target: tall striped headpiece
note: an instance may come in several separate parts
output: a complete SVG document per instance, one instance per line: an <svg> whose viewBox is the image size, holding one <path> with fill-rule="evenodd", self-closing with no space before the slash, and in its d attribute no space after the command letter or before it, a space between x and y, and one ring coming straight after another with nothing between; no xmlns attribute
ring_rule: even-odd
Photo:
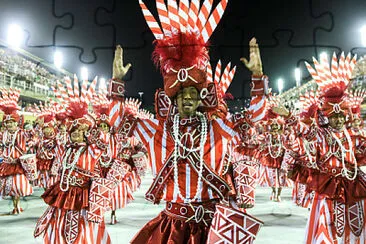
<svg viewBox="0 0 366 244"><path fill-rule="evenodd" d="M210 63L208 63L207 68L207 82L210 83L215 83L217 91L218 99L218 107L214 112L213 110L212 115L215 115L221 118L225 118L228 112L227 105L225 101L226 97L227 97L227 93L226 93L234 77L236 69L235 65L232 69L231 67L231 63L227 64L222 73L222 69L221 60L219 60L214 71L214 73Z"/></svg>
<svg viewBox="0 0 366 244"><path fill-rule="evenodd" d="M167 0L167 4L162 0L156 0L156 4L159 18L156 20L143 2L139 0L140 5L146 21L156 39L155 44L155 49L153 53L153 59L155 64L160 67L162 75L164 76L164 88L165 92L169 97L173 97L181 88L186 87L193 86L200 90L207 87L207 82L205 73L209 58L207 46L210 37L220 20L226 7L228 0L221 0L213 11L213 0L205 0L200 7L200 0L192 0L189 4L189 0L180 0L178 5L177 0Z"/></svg>
<svg viewBox="0 0 366 244"><path fill-rule="evenodd" d="M42 103L38 105L36 104L35 104L27 110L30 112L31 112L37 116L37 119L41 119L43 122L43 126L46 127L54 127L55 125L56 119L55 121L56 115L57 112L58 114L56 103L53 101L49 101L49 102L42 104Z"/></svg>
<svg viewBox="0 0 366 244"><path fill-rule="evenodd" d="M57 82L57 88L53 88L56 97L59 101L61 105L65 107L66 116L72 123L69 129L82 124L87 125L89 128L95 126L95 121L89 113L88 106L92 102L93 97L96 95L95 90L97 79L96 77L89 86L87 79L83 81L80 87L79 80L75 74L73 81L68 77L65 78L65 83Z"/></svg>
<svg viewBox="0 0 366 244"><path fill-rule="evenodd" d="M319 63L314 57L313 59L315 70L310 64L306 63L308 70L313 78L316 82L318 86L318 92L320 100L320 104L321 110L325 116L329 116L334 113L339 113L341 112L345 114L347 113L349 107L346 101L347 95L346 90L349 84L352 74L353 70L355 66L357 57L356 54L352 59L350 53L345 57L344 53L343 51L338 61L335 53L334 53L330 64L326 56L323 56Z"/></svg>
<svg viewBox="0 0 366 244"><path fill-rule="evenodd" d="M9 88L0 88L1 95L0 100L0 110L4 112L4 113L3 121L13 120L17 122L19 121L20 117L18 113L19 109L20 111L20 105L19 107L18 102L20 95L20 91L19 89Z"/></svg>
<svg viewBox="0 0 366 244"><path fill-rule="evenodd" d="M352 119L360 118L361 116L361 105L363 102L366 96L366 90L361 88L359 88L350 93L348 100L348 103L350 107L352 115Z"/></svg>

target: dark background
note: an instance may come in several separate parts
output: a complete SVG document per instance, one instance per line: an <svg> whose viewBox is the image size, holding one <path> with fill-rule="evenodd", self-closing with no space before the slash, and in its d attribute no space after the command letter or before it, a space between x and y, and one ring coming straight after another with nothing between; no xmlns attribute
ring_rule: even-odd
<svg viewBox="0 0 366 244"><path fill-rule="evenodd" d="M317 0L287 0L265 1L229 0L226 12L210 40L211 45L210 50L211 62L214 66L219 58L224 64L230 61L237 66L237 72L229 91L237 98L249 97L249 82L250 74L240 62L240 57L248 55L248 42L253 36L257 37L261 50L264 71L271 79L271 86L277 91L276 80L281 77L285 80L285 90L295 86L294 67L301 67L304 81L310 80L304 67L304 60L310 61L312 56L319 56L320 51L325 51L329 54L342 51L356 53L360 56L366 52L362 45L360 31L361 27L366 24L366 0ZM125 63L132 62L132 68L127 78L127 96L138 96L139 91L144 92L143 98L145 106L153 104L153 95L156 89L162 87L162 79L158 70L151 61L153 35L148 28L142 14L137 0L11 0L0 0L0 39L5 40L7 27L10 23L16 23L23 28L27 37L21 47L49 62L53 62L53 52L56 48L64 53L64 68L73 73L80 75L80 68L85 65L89 70L90 78L96 75L107 78L111 76L113 53L116 44L121 44L124 49ZM145 0L144 2L155 15L156 12L154 1Z"/></svg>

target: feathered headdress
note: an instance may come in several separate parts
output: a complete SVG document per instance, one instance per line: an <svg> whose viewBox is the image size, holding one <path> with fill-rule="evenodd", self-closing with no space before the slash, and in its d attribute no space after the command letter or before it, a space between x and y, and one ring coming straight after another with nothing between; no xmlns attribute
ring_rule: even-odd
<svg viewBox="0 0 366 244"><path fill-rule="evenodd" d="M56 119L55 121L57 110L56 111L57 108L52 100L50 102L43 104L42 103L38 105L36 104L29 108L28 111L33 113L37 116L37 120L39 120L43 121L43 126L46 127L54 127L55 125Z"/></svg>
<svg viewBox="0 0 366 244"><path fill-rule="evenodd" d="M216 66L214 74L210 63L208 63L207 70L207 82L210 83L215 83L218 97L218 108L214 111L210 113L210 116L214 115L220 118L226 118L227 112L228 112L228 108L225 99L227 97L227 93L226 93L232 81L235 74L236 69L235 65L231 70L231 63L228 63L224 70L222 74L221 75L222 69L221 60L219 60Z"/></svg>
<svg viewBox="0 0 366 244"><path fill-rule="evenodd" d="M329 116L334 113L339 113L341 112L345 114L347 113L349 107L346 100L347 96L346 90L349 84L352 74L352 72L355 66L357 57L356 54L352 59L350 52L346 58L343 51L338 61L335 52L332 58L331 64L329 64L327 57L323 56L319 63L314 57L313 59L315 70L311 65L306 63L307 68L313 78L316 82L318 86L318 91L320 102L320 109L324 116Z"/></svg>
<svg viewBox="0 0 366 244"><path fill-rule="evenodd" d="M20 110L20 106L18 106L18 102L20 95L20 91L19 89L9 88L0 88L1 95L0 100L0 110L4 112L3 122L4 121L13 120L17 122L19 122L20 118L18 111Z"/></svg>
<svg viewBox="0 0 366 244"><path fill-rule="evenodd" d="M111 107L111 102L107 97L107 95L106 90L100 90L98 94L94 95L93 100L93 110L96 117L97 124L103 123L107 123L110 127L111 125L109 120L109 116Z"/></svg>
<svg viewBox="0 0 366 244"><path fill-rule="evenodd" d="M97 81L96 77L88 87L88 81L84 80L81 85L81 89L80 90L78 78L74 74L74 79L73 81L68 77L65 78L65 84L58 82L57 89L56 98L60 99L60 104L65 107L65 114L70 123L68 127L69 131L70 130L81 125L86 128L90 129L95 126L95 121L91 115L89 114L88 107L91 102L93 97L95 94L95 89Z"/></svg>
<svg viewBox="0 0 366 244"><path fill-rule="evenodd" d="M312 124L317 115L317 112L319 108L319 104L318 95L316 91L310 90L301 95L300 96L299 100L301 109L300 115L299 115L302 121L307 124Z"/></svg>
<svg viewBox="0 0 366 244"><path fill-rule="evenodd" d="M282 126L283 126L285 122L283 118L273 111L273 108L276 107L280 107L282 103L279 97L274 95L269 95L268 98L266 105L266 112L264 120L265 120L267 125L270 125L276 123Z"/></svg>
<svg viewBox="0 0 366 244"><path fill-rule="evenodd" d="M213 0L205 0L200 7L200 0L192 0L190 4L188 0L183 0L179 1L179 8L176 0L168 0L166 5L164 0L156 0L156 5L159 17L157 21L153 16L144 3L140 0L139 3L147 23L156 38L153 56L154 63L159 66L164 77L164 91L170 97L174 97L181 88L192 86L196 87L200 91L207 87L206 72L206 68L209 58L207 46L208 40L215 29L223 14L227 4L228 0L221 0L212 13Z"/></svg>
<svg viewBox="0 0 366 244"><path fill-rule="evenodd" d="M358 118L358 120L361 116L361 104L362 104L364 99L366 96L366 91L365 89L361 89L359 88L350 93L348 100L348 103L350 107L352 115L352 120Z"/></svg>

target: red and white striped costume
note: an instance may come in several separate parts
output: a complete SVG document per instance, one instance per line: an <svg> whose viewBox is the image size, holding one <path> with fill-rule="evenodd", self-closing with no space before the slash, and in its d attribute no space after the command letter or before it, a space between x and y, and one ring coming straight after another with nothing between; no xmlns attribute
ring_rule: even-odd
<svg viewBox="0 0 366 244"><path fill-rule="evenodd" d="M35 181L33 185L36 186L41 187L46 189L55 183L57 179L57 171L52 173L51 172L52 165L56 158L57 151L62 149L58 147L57 138L48 139L44 138L38 145L38 149L36 155L37 163L38 177Z"/></svg>
<svg viewBox="0 0 366 244"><path fill-rule="evenodd" d="M24 170L18 158L25 153L26 147L26 139L22 130L18 129L15 133L11 133L6 130L2 133L2 155L3 161L0 165L0 196L27 196L33 194L33 189L25 175Z"/></svg>
<svg viewBox="0 0 366 244"><path fill-rule="evenodd" d="M122 146L122 142L116 142L116 136L109 133L102 135L106 138L102 139L109 144L105 151L102 155L99 160L103 177L105 177L113 164L113 160L115 159L123 161L128 161L124 158L120 156L127 152L122 152L123 148L118 148ZM127 204L134 199L132 195L133 191L131 189L131 185L127 175L132 171L129 170L124 176L122 181L119 183L114 191L113 196L111 200L111 210L115 210L117 209L126 207ZM132 168L129 165L128 167L128 169ZM127 155L130 156L130 153Z"/></svg>
<svg viewBox="0 0 366 244"><path fill-rule="evenodd" d="M342 176L342 161L340 157L340 149L331 135L333 134L338 138L346 138L345 132L333 131L329 129L319 130L317 135L316 144L318 154L317 163L319 170L313 170L310 177L307 182L309 188L315 191L315 194L307 229L306 243L312 243L317 241L326 240L341 243L365 243L366 239L366 229L365 225L366 207L366 176L358 168L358 174L355 180L351 181ZM351 152L346 152L345 159L345 166L351 170L356 167L357 162ZM352 139L353 154L357 148L365 148L359 139ZM342 140L342 144L348 151L350 148L346 140Z"/></svg>
<svg viewBox="0 0 366 244"><path fill-rule="evenodd" d="M108 175L104 178L102 174L99 160L103 152L103 141L98 129L96 127L96 121L88 112L89 103L95 94L96 78L88 88L88 81L84 80L80 86L77 78L75 75L73 84L69 78L65 78L66 89L63 84L59 83L58 90L55 97L61 97L64 103L66 114L70 120L67 125L70 138L66 145L65 149L57 162L60 162L59 181L47 189L41 197L50 206L38 221L35 229L34 236L37 237L42 234L45 243L110 243L111 241L107 231L105 227L103 215L105 210L110 204L110 198L116 184L112 179L107 179Z"/></svg>
<svg viewBox="0 0 366 244"><path fill-rule="evenodd" d="M326 57L323 57L320 63L313 58L315 69L306 63L308 69L318 86L318 95L320 102L316 108L317 112L316 117L318 125L315 136L311 136L309 141L314 147L316 152L311 155L316 155L315 160L308 158L307 166L310 174L306 181L308 189L315 191L311 212L308 220L305 243L366 243L366 176L359 168L362 161L356 158L357 150L364 151L366 146L364 136L355 136L344 126L349 109L347 102L348 94L346 90L350 81L351 75L356 62L356 57L351 58L351 53L346 58L343 52L339 59L334 54L330 65ZM287 120L287 124L295 127L295 131L301 131L303 137L312 133L308 126L299 122L291 115ZM305 148L307 142L304 141L301 145ZM297 152L307 152L306 148ZM300 153L300 157L308 157Z"/></svg>
<svg viewBox="0 0 366 244"><path fill-rule="evenodd" d="M82 144L67 148L62 157L61 174L60 180L46 190L42 197L50 207L44 215L49 217L40 219L37 224L36 230L37 236L44 232L44 243L61 243L65 242L74 243L89 243L90 239L95 241L91 243L110 243L110 238L105 228L104 222L96 223L88 221L89 193L92 177L100 177L100 166L98 161L102 151L94 145L87 146ZM74 168L69 169L65 169L68 165L72 163L78 151L82 152ZM66 188L69 184L68 190L64 191L59 187ZM65 231L65 228L69 228L69 231Z"/></svg>
<svg viewBox="0 0 366 244"><path fill-rule="evenodd" d="M258 169L259 163L255 157L255 151L257 147L256 140L257 135L254 127L249 127L249 123L247 128L246 126L246 131L241 131L238 145L234 147L231 157L231 161L233 166L233 174L235 189L236 189L237 203L239 206L245 204L254 206L255 202L255 190L258 180Z"/></svg>
<svg viewBox="0 0 366 244"><path fill-rule="evenodd" d="M169 128L168 122L160 121L156 120L143 120L139 121L134 132L134 136L140 140L146 147L148 152L153 175L156 176L167 161L174 149L174 142L171 136L171 132ZM207 139L204 148L204 160L207 166L213 170L220 176L223 170L225 154L228 152L228 144L236 133L232 128L234 126L228 121L218 119L209 121ZM181 160L178 162L179 186L181 193L187 198L192 199L196 193L197 181L197 174L187 160ZM199 141L196 137L200 134L199 119L193 119L193 121L181 120L180 133L183 134L186 132L190 133L194 132L193 137L196 138L193 146L197 148ZM168 180L164 188L163 200L171 202L177 202L182 203L183 201L178 195L177 191L174 188L173 180ZM203 183L203 189L197 201L202 202L219 198L218 194L210 188L207 184Z"/></svg>
<svg viewBox="0 0 366 244"><path fill-rule="evenodd" d="M277 134L273 135L269 133L258 135L258 142L259 146L256 154L257 160L259 160L261 164L259 170L259 179L258 185L266 187L286 187L291 186L291 182L288 181L287 177L287 173L281 168L284 157L285 149L286 137L282 134Z"/></svg>

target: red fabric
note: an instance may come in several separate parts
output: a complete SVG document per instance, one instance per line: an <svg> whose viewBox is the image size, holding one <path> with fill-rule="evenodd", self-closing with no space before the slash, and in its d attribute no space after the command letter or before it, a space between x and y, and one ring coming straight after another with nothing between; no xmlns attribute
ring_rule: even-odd
<svg viewBox="0 0 366 244"><path fill-rule="evenodd" d="M163 210L158 216L147 223L135 236L131 241L130 244L152 243L157 244L159 243L164 244L168 243L183 244L187 243L192 244L197 244L206 243L208 235L209 229L211 222L207 222L208 226L201 222L197 224L193 221L186 222L186 219L174 218L168 215Z"/></svg>
<svg viewBox="0 0 366 244"><path fill-rule="evenodd" d="M364 179L358 175L355 180L352 181L348 180L344 177L339 176L335 177L335 176L329 173L323 173L316 170L312 170L310 175L307 181L308 188L315 191L320 194L324 195L331 200L335 200L343 202L349 204L359 201L366 198L366 183Z"/></svg>
<svg viewBox="0 0 366 244"><path fill-rule="evenodd" d="M171 71L168 73L164 75L164 90L167 96L172 97L174 97L182 88L193 86L200 91L204 88L207 88L208 83L206 81L206 72L203 71L197 68L192 68L192 69L188 71L188 75L194 79L196 81L194 81L188 77L186 81L185 82L181 82L177 81L178 77L176 76L179 74ZM179 72L179 69L184 67L182 67L178 67L174 69Z"/></svg>
<svg viewBox="0 0 366 244"><path fill-rule="evenodd" d="M258 158L263 166L266 166L272 168L277 168L277 169L281 168L281 165L283 158L282 156L277 158L272 158L272 157L268 155L268 156Z"/></svg>
<svg viewBox="0 0 366 244"><path fill-rule="evenodd" d="M37 170L48 170L46 171L50 170L53 160L47 160L41 159L37 159Z"/></svg>
<svg viewBox="0 0 366 244"><path fill-rule="evenodd" d="M42 196L41 196L48 205L62 209L69 210L79 210L84 209L88 207L89 197L89 184L83 187L73 186L69 185L69 190L65 192L60 190L60 183L59 181L45 191Z"/></svg>
<svg viewBox="0 0 366 244"><path fill-rule="evenodd" d="M21 165L20 163L12 164L5 163L1 163L0 166L0 177L2 177L19 174L25 174L24 170Z"/></svg>
<svg viewBox="0 0 366 244"><path fill-rule="evenodd" d="M294 168L293 168L291 177L289 178L295 182L301 183L302 184L306 184L307 180L309 176L309 169L305 167L298 164L295 164Z"/></svg>

